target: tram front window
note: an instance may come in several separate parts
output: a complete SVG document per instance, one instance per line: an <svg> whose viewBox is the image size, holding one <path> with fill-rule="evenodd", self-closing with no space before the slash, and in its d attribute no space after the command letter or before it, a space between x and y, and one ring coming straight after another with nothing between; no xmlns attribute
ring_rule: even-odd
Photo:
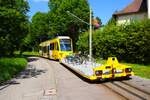
<svg viewBox="0 0 150 100"><path fill-rule="evenodd" d="M61 39L60 41L60 45L61 51L71 51L71 40L69 39Z"/></svg>

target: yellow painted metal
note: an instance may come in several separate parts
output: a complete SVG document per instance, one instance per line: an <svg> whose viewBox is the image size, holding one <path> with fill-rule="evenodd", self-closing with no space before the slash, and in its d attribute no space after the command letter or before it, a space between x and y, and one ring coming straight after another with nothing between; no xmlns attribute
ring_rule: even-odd
<svg viewBox="0 0 150 100"><path fill-rule="evenodd" d="M116 78L125 77L129 75L129 76L133 76L134 74L134 72L133 71L126 73L125 70L127 68L131 68L131 66L127 66L119 63L116 57L109 57L106 64L103 65L95 68L93 68L94 74L90 76L84 75L86 74L81 73L81 71L76 70L68 66L70 68L76 72L77 73L86 78L90 80L105 79ZM107 71L109 72L105 74L103 73L100 75L99 76L95 74L96 71L100 71L105 72L103 71ZM112 71L113 69L123 71L119 73L113 73Z"/></svg>
<svg viewBox="0 0 150 100"><path fill-rule="evenodd" d="M125 77L129 75L129 76L133 76L134 74L134 72L133 71L126 73L125 70L127 68L131 68L132 70L131 66L124 65L119 63L116 57L109 57L106 63L106 64L103 65L93 69L95 73L97 71L103 71L101 72L108 71L108 74L104 74L104 72L101 76L101 78L114 78L121 77ZM115 73L117 72L115 71L121 71L119 73ZM113 72L114 70L115 72Z"/></svg>

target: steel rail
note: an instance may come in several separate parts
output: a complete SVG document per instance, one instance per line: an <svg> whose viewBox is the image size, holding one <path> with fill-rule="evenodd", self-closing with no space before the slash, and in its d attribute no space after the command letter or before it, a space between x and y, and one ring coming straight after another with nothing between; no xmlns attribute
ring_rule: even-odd
<svg viewBox="0 0 150 100"><path fill-rule="evenodd" d="M138 88L138 87L130 85L130 84L120 81L115 81L111 82L103 83L101 84L110 89L121 96L126 99L134 99L132 100L136 99L143 100L148 100L150 98L150 94L148 92Z"/></svg>

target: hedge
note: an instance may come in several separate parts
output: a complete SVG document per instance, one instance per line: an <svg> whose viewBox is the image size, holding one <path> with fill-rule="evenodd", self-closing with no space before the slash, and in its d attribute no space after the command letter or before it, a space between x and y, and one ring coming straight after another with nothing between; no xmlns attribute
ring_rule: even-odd
<svg viewBox="0 0 150 100"><path fill-rule="evenodd" d="M98 30L93 32L93 55L96 57L104 58L105 59L110 56L114 56L118 57L119 60L122 60L133 63L142 63L146 64L149 63L150 59L150 20L146 19L145 20L139 21L135 21L128 25L125 25L117 26L113 24L111 25L106 25L104 29L102 30ZM79 39L76 44L77 44L79 50L83 52L88 52L88 32L86 32L81 35L80 35Z"/></svg>

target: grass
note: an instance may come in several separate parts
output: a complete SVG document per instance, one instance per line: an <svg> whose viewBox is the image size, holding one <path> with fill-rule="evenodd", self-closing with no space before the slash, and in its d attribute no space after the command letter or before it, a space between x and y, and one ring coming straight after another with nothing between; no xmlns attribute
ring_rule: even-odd
<svg viewBox="0 0 150 100"><path fill-rule="evenodd" d="M11 79L13 77L26 67L27 64L27 60L24 58L0 58L0 83L7 80Z"/></svg>
<svg viewBox="0 0 150 100"><path fill-rule="evenodd" d="M132 67L133 71L137 77L138 76L145 78L150 79L150 65L145 65L137 64L125 63L121 63L127 65L128 65ZM99 63L104 64L106 63L106 60L100 59L95 60Z"/></svg>
<svg viewBox="0 0 150 100"><path fill-rule="evenodd" d="M136 76L139 76L145 78L150 79L150 65L144 65L136 64L124 63L127 65L132 66L132 68Z"/></svg>
<svg viewBox="0 0 150 100"><path fill-rule="evenodd" d="M26 51L21 54L24 56L39 56L39 52L34 51L36 52L34 52L30 51ZM19 51L15 51L14 53L15 55L19 55L21 53Z"/></svg>
<svg viewBox="0 0 150 100"><path fill-rule="evenodd" d="M23 52L23 55L30 56L39 56L39 52Z"/></svg>

